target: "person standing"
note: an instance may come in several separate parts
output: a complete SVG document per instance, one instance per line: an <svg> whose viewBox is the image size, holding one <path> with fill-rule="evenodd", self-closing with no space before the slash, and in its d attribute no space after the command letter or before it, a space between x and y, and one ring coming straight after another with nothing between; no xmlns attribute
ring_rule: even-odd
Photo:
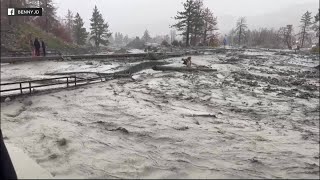
<svg viewBox="0 0 320 180"><path fill-rule="evenodd" d="M35 38L34 44L35 50L35 54L36 56L40 56L40 44L38 40L38 38Z"/></svg>
<svg viewBox="0 0 320 180"><path fill-rule="evenodd" d="M41 38L41 45L43 53L43 56L46 56L46 46L43 40Z"/></svg>
<svg viewBox="0 0 320 180"><path fill-rule="evenodd" d="M227 44L227 39L225 35L223 42L224 46L225 49Z"/></svg>

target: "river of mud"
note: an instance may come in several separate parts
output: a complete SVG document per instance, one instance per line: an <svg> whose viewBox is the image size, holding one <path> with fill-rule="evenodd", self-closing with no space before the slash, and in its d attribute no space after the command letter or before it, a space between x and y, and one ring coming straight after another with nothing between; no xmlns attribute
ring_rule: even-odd
<svg viewBox="0 0 320 180"><path fill-rule="evenodd" d="M319 70L312 68L319 65L319 60L314 56L290 54L278 54L274 52L252 50L232 53L192 56L192 66L203 66L217 69L217 72L162 72L149 69L137 72L129 79L112 80L104 83L89 85L79 89L15 99L9 102L1 103L1 126L6 143L10 143L22 149L41 166L47 170L56 178L319 178ZM182 66L181 57L163 60L171 66ZM2 67L1 75L9 79L6 69L15 68L18 74L19 65L7 65ZM42 70L38 69L37 72L45 73L53 70L41 63ZM105 65L94 62L95 67L103 71ZM57 66L54 71L60 71Z"/></svg>

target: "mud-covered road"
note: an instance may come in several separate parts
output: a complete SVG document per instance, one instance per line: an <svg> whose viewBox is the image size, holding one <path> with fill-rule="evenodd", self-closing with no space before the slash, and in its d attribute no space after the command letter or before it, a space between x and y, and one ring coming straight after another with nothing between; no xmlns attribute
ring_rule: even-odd
<svg viewBox="0 0 320 180"><path fill-rule="evenodd" d="M240 51L192 57L193 66L204 66L217 69L217 73L197 72L190 73L154 71L150 69L135 73L132 79L113 80L105 83L89 85L84 88L18 99L1 104L1 126L6 142L22 148L26 153L54 176L60 178L268 178L319 178L319 70L312 68L319 64L319 57L294 54L286 54L257 50ZM172 66L182 66L181 58L165 59ZM6 73L6 68L12 69L11 65L2 66L2 75ZM98 69L104 69L104 64L93 63ZM49 72L50 68L44 69L41 73Z"/></svg>

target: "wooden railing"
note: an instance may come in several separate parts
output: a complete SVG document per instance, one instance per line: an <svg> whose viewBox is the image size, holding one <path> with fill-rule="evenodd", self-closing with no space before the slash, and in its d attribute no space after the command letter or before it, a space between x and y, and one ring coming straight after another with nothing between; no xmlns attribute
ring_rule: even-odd
<svg viewBox="0 0 320 180"><path fill-rule="evenodd" d="M25 94L30 94L34 92L35 90L38 91L37 89L43 87L51 87L47 89L44 90L59 89L72 87L76 87L88 84L107 81L108 80L116 78L124 78L131 77L131 74L111 73L109 74L98 74L97 73L98 77L88 78L83 78L75 76L69 76L53 78L34 80L8 83L4 83L0 84L0 87L1 99L8 96L13 96ZM4 88L7 86L13 86L11 85L15 85L18 87L12 88ZM52 86L55 86L58 85L66 85L62 87L53 88ZM13 93L3 94L5 92L11 92ZM58 81L61 80L63 81ZM53 82L56 81L58 82Z"/></svg>

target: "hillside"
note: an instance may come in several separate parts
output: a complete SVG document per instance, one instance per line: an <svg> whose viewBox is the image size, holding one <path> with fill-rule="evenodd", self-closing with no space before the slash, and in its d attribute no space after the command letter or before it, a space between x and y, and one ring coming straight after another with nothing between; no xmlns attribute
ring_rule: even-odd
<svg viewBox="0 0 320 180"><path fill-rule="evenodd" d="M47 45L47 49L52 50L58 50L64 53L71 52L75 52L79 50L83 51L83 48L80 47L76 45L69 43L66 42L50 33L47 33L41 29L31 24L23 24L9 30L5 32L1 32L1 53L9 51L28 51L30 50L29 45L29 35L31 34L32 38L34 39L35 37L42 38Z"/></svg>

